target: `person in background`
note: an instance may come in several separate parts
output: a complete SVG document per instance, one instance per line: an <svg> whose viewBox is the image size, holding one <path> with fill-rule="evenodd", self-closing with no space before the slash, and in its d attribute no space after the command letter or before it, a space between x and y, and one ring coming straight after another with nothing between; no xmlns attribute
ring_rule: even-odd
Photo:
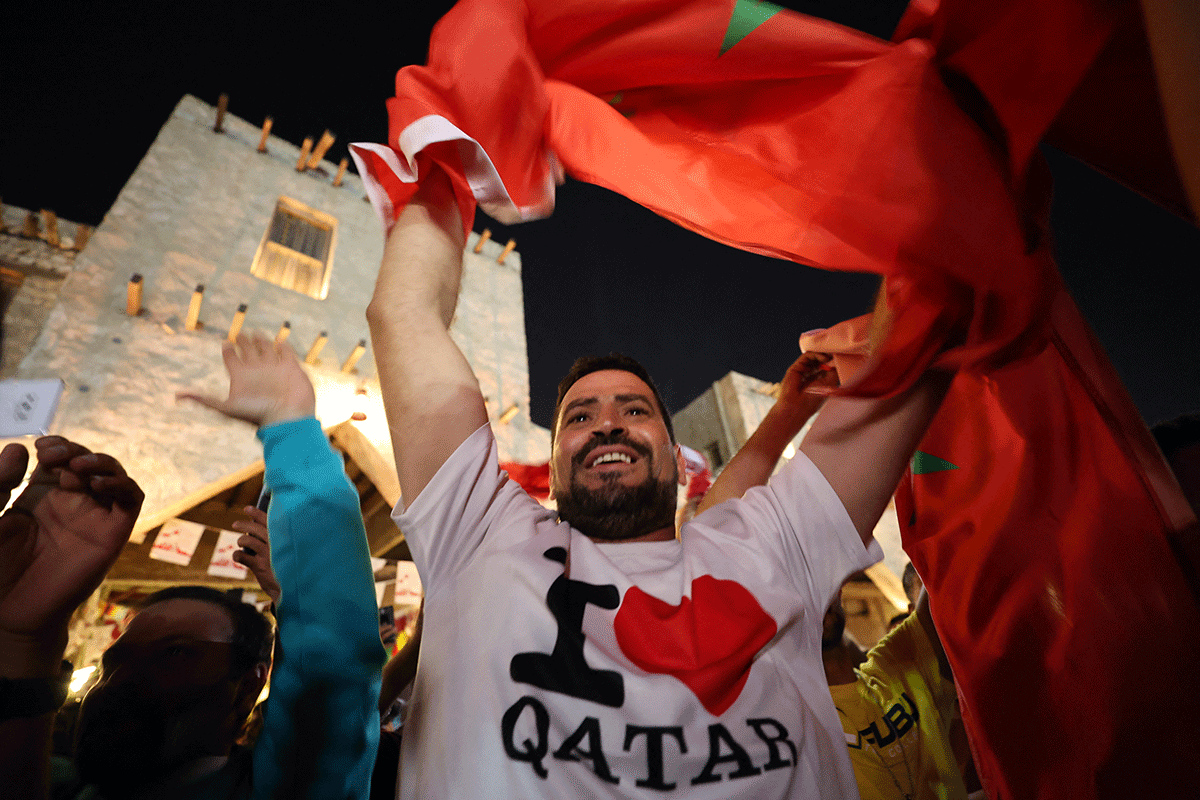
<svg viewBox="0 0 1200 800"><path fill-rule="evenodd" d="M372 580L357 494L314 418L314 392L293 353L261 337L243 337L223 348L231 387L227 400L184 394L228 415L258 425L266 462L265 481L274 494L271 515L280 592L277 604L281 649L275 656L271 695L260 734L251 749L234 744L266 681L271 649L271 625L252 607L206 587L172 587L149 597L102 659L100 676L79 709L75 776L68 769L56 773L53 797L265 798L269 797L366 798L378 733L377 694L384 654L378 640ZM4 718L0 725L0 786L13 797L50 797L48 762L51 713L63 696L54 691L70 613L97 587L131 533L143 496L116 461L55 436L38 440L39 465L27 488L0 521L0 666ZM24 448L7 448L0 456L0 488L11 493L25 470Z"/></svg>
<svg viewBox="0 0 1200 800"><path fill-rule="evenodd" d="M259 335L241 335L235 344L223 344L223 356L231 380L227 399L182 392L178 397L194 400L225 415L257 425L264 447L265 485L272 495L266 522L272 533L269 541L239 524L245 534L238 542L247 552L237 557L259 576L273 572L279 590L276 602L280 649L276 659L262 732L254 747L253 777L254 795L314 797L367 798L378 742L378 697L381 669L387 657L378 637L378 617L368 546L357 493L314 415L315 397L311 383L291 349ZM249 521L261 523L261 514L252 514ZM262 586L270 594L273 584L267 579Z"/></svg>
<svg viewBox="0 0 1200 800"><path fill-rule="evenodd" d="M116 460L58 436L46 436L35 441L38 463L26 487L0 518L0 784L6 796L37 799L50 796L50 744L55 712L64 701L71 670L63 658L68 639L67 626L72 612L97 588L131 534L145 494ZM0 451L0 507L6 503L25 477L29 456L25 447L12 443Z"/></svg>
<svg viewBox="0 0 1200 800"><path fill-rule="evenodd" d="M372 770L370 796L371 800L389 800L394 797L399 765L400 740L399 719L393 726L391 717L396 714L397 700L414 679L416 673L423 623L423 613L419 613L415 630L398 652L391 657L383 667L378 707L381 724L377 756ZM271 565L270 552L270 537L267 513L254 506L245 506L246 519L233 522L233 528L243 534L238 540L239 551L233 558L243 564L252 572L260 587L275 603L279 600L280 588ZM385 647L388 643L381 623L380 636ZM394 626L389 626L393 640L396 635Z"/></svg>
<svg viewBox="0 0 1200 800"><path fill-rule="evenodd" d="M248 518L244 520L236 520L232 525L233 529L242 534L237 541L238 550L232 556L233 560L247 567L254 576L263 592L268 595L272 604L278 604L282 591L271 566L269 529L267 512L255 506L245 506L243 510Z"/></svg>
<svg viewBox="0 0 1200 800"><path fill-rule="evenodd" d="M938 800L982 798L959 714L953 676L932 620L927 595L922 589L915 609L867 653L845 634L845 615L838 600L826 614L822 643L823 664L830 690L842 723L862 800L880 800L901 797L907 800Z"/></svg>

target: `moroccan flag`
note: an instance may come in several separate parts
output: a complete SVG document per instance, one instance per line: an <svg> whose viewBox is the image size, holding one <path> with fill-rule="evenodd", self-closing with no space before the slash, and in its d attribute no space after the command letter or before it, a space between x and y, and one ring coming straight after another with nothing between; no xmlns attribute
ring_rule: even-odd
<svg viewBox="0 0 1200 800"><path fill-rule="evenodd" d="M892 274L889 290L898 318L877 369L852 390L877 395L907 386L935 357L947 365L995 365L1036 351L1045 340L1053 266L1045 233L1049 174L1034 147L1046 135L1164 202L1183 197L1167 151L1136 3L1129 0L920 0L912 5L892 43L753 0L463 0L434 27L428 65L401 69L389 107L389 143L352 145L352 152L386 228L416 188L423 159L432 159L454 174L465 227L471 224L476 202L506 224L548 215L564 173L612 189L697 232L734 246L824 268ZM971 319L965 343L944 352L948 331ZM1160 148L1147 156L1141 143Z"/></svg>
<svg viewBox="0 0 1200 800"><path fill-rule="evenodd" d="M1022 219L1010 199L1006 167L995 155L996 146L946 89L928 43L917 38L894 44L753 0L529 0L462 0L434 27L428 66L401 69L389 107L390 131L387 145L354 145L352 151L387 227L415 188L423 155L457 175L464 225L471 224L475 200L504 223L535 218L551 212L555 185L564 172L616 191L689 228L736 247L828 268L905 276L891 284L902 318L875 381L858 387L863 393L885 391L915 379L954 322L968 316L975 320L966 344L944 357L964 363L1000 360L1031 350L1044 335L1045 278L1053 269L1045 248L1028 249Z"/></svg>
<svg viewBox="0 0 1200 800"><path fill-rule="evenodd" d="M1193 798L1200 784L1200 694L1193 689L1200 616L1171 547L1196 526L1196 519L1115 373L1067 294L1059 287L1053 307L1050 344L1037 356L985 373L960 372L895 494L903 544L929 591L932 614L956 677L965 722L989 798ZM839 353L839 369L853 369L869 324L862 317L802 338L803 349Z"/></svg>

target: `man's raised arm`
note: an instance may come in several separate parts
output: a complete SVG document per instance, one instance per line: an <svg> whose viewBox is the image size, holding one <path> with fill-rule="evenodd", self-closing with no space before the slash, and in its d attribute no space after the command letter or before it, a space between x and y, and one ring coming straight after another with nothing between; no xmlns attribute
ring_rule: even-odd
<svg viewBox="0 0 1200 800"><path fill-rule="evenodd" d="M755 431L725 467L697 507L697 514L728 499L742 496L749 488L766 484L787 446L824 402L824 396L805 392L808 387L837 388L838 378L835 370L824 371L820 366L830 360L828 355L810 352L799 357L789 368L780 384L779 397Z"/></svg>
<svg viewBox="0 0 1200 800"><path fill-rule="evenodd" d="M870 543L874 529L916 448L932 420L954 376L948 372L929 371L908 391L895 397L870 399L835 397L828 400L799 447L818 468L840 498L864 543Z"/></svg>
<svg viewBox="0 0 1200 800"><path fill-rule="evenodd" d="M399 216L387 240L380 272L367 314L404 505L408 507L454 450L474 431L489 420L474 372L448 333L461 281L464 240L459 213L449 179L435 167Z"/></svg>
<svg viewBox="0 0 1200 800"><path fill-rule="evenodd" d="M800 449L818 468L841 500L864 543L869 544L875 526L886 507L909 461L928 428L954 377L952 373L931 369L924 374L913 387L901 394L890 398L856 398L836 396L829 399L802 442ZM802 347L837 354L862 353L859 343L866 338L869 351L875 351L889 327L891 315L887 306L885 288L881 286L872 316L844 323L814 338L807 335L801 339ZM842 384L851 382L852 374L841 374ZM854 324L865 319L870 320L866 329Z"/></svg>

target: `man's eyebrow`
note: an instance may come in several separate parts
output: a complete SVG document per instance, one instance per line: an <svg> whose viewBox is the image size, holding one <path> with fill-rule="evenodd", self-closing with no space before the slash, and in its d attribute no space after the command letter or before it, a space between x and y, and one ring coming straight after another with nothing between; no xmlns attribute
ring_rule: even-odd
<svg viewBox="0 0 1200 800"><path fill-rule="evenodd" d="M572 401L563 408L562 415L565 417L569 412L578 407L598 404L598 398L594 397L588 398L579 398Z"/></svg>
<svg viewBox="0 0 1200 800"><path fill-rule="evenodd" d="M641 393L630 393L628 394L621 394L613 396L618 403L644 402L652 408L656 407L649 396ZM562 410L562 417L564 418L573 410L580 407L596 405L600 400L596 397L589 397L587 398L579 398L568 403Z"/></svg>
<svg viewBox="0 0 1200 800"><path fill-rule="evenodd" d="M654 404L649 396L638 393L633 394L627 394L617 395L615 399L619 402L625 403L639 401L645 402L653 407Z"/></svg>

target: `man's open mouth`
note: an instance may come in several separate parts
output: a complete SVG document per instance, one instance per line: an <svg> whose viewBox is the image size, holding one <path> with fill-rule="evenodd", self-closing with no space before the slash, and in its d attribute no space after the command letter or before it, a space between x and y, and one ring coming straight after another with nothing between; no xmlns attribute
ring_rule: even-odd
<svg viewBox="0 0 1200 800"><path fill-rule="evenodd" d="M610 452L601 455L590 462L589 467L593 467L611 463L619 463L630 464L634 463L635 458L626 453L620 452Z"/></svg>

